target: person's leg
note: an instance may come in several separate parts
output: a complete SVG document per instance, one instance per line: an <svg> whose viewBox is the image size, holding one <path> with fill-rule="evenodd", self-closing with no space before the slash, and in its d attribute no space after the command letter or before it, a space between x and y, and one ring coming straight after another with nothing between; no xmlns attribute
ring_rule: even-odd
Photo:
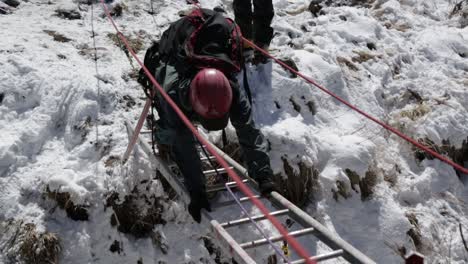
<svg viewBox="0 0 468 264"><path fill-rule="evenodd" d="M253 30L252 9L252 4L251 0L233 0L233 8L235 16L235 21L239 26L244 37L251 40L253 39L253 35L252 30Z"/></svg>
<svg viewBox="0 0 468 264"><path fill-rule="evenodd" d="M169 104L165 100L161 98L159 107L162 126L159 127L160 131L158 133L161 139L169 146L172 159L175 161L184 177L185 185L189 193L191 200L189 207L189 211L195 221L200 222L201 218L200 210L203 208L210 210L210 206L206 195L205 178L202 171L202 167L198 152L195 146L194 137L191 132L182 121ZM173 67L167 65L163 86L175 103L180 107L179 97L174 87L168 87L178 84L176 73Z"/></svg>
<svg viewBox="0 0 468 264"><path fill-rule="evenodd" d="M267 143L263 135L260 130L256 128L251 113L251 106L244 92L237 83L231 83L232 89L233 87L234 98L230 113L231 121L236 130L240 145L242 149L243 156L246 162L249 175L255 179L259 183L259 187L262 193L268 193L273 190L272 177L272 171L269 157L267 153Z"/></svg>
<svg viewBox="0 0 468 264"><path fill-rule="evenodd" d="M273 37L273 29L271 26L271 22L274 16L274 10L272 0L253 0L254 5L253 20L253 36L255 44L263 48L267 48L269 45Z"/></svg>

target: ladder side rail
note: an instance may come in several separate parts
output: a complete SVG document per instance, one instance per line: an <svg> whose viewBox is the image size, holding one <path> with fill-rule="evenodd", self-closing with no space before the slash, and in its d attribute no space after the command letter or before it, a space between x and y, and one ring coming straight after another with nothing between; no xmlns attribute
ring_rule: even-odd
<svg viewBox="0 0 468 264"><path fill-rule="evenodd" d="M319 262L332 259L339 257L343 254L344 251L341 249L339 250L338 250L322 254L314 256L309 259ZM292 264L301 264L305 263L305 260L303 259L299 259L301 260L293 261Z"/></svg>
<svg viewBox="0 0 468 264"><path fill-rule="evenodd" d="M190 198L182 182L178 181L177 176L174 176L166 162L159 157L153 154L152 150L148 143L139 136L138 138L138 142L141 148L151 160L153 160L152 164L155 164L157 169L176 192L187 205L190 201ZM130 122L126 119L125 124L129 135L132 136L134 132Z"/></svg>
<svg viewBox="0 0 468 264"><path fill-rule="evenodd" d="M337 235L333 233L309 215L289 201L277 192L272 192L270 200L280 208L290 209L290 216L297 222L298 222L305 227L312 227L315 229L315 233L318 238L327 245L334 250L343 249L344 253L343 257L352 264L376 264L376 263L357 249L352 246ZM248 174L246 169L209 141L212 146L225 160L245 177L251 179ZM252 184L257 187L257 185L252 180Z"/></svg>
<svg viewBox="0 0 468 264"><path fill-rule="evenodd" d="M225 229L221 226L219 222L215 220L211 220L212 230L213 234L221 243L221 247L223 251L235 259L237 263L242 264L257 264L244 249L240 247L240 246Z"/></svg>
<svg viewBox="0 0 468 264"><path fill-rule="evenodd" d="M323 225L278 193L273 191L271 194L271 199L273 203L280 205L290 210L291 217L292 215L294 220L298 222L305 227L313 227L315 230L314 235L327 245L334 250L340 249L344 250L343 258L344 258L351 263L356 264L377 264L375 262L337 235L333 233Z"/></svg>

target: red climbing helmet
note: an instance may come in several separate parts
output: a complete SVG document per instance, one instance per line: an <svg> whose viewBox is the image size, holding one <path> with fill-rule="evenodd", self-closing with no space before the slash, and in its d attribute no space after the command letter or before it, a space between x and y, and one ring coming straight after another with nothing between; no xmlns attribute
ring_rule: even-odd
<svg viewBox="0 0 468 264"><path fill-rule="evenodd" d="M232 102L232 90L229 82L225 75L219 70L212 68L205 68L197 73L191 83L190 88L190 100L193 110L199 115L201 124L208 130L220 130L226 127L229 117L229 112Z"/></svg>

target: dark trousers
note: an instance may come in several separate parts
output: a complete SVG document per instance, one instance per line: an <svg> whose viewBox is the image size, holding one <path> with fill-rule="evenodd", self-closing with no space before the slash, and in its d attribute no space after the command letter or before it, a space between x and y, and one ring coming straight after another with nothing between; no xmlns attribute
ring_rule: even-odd
<svg viewBox="0 0 468 264"><path fill-rule="evenodd" d="M201 162L196 147L196 140L190 131L165 100L161 99L160 106L158 110L160 118L157 130L157 136L164 142L159 142L169 145L171 150L172 158L176 162L184 177L186 186L192 199L191 200L206 196L205 178L202 172ZM267 143L260 130L256 128L252 118L251 110L251 106L244 92L236 82L231 82L233 93L233 102L230 111L230 119L232 124L235 128L239 141L244 159L246 162L249 175L259 182L270 180L272 176L272 172L269 157L266 151L267 147ZM166 79L162 81L160 75L158 79L163 86L174 101L180 106L184 105L185 97L185 92L188 88L189 82L178 79L175 72L171 66L168 66L168 71L164 74ZM187 112L186 114L190 117L193 113ZM165 85L171 85L171 88Z"/></svg>
<svg viewBox="0 0 468 264"><path fill-rule="evenodd" d="M243 36L248 39L253 40L255 44L261 47L269 45L273 36L273 29L270 25L274 15L272 0L253 0L253 11L252 8L252 0L233 0L233 7L235 15L235 20L241 29Z"/></svg>

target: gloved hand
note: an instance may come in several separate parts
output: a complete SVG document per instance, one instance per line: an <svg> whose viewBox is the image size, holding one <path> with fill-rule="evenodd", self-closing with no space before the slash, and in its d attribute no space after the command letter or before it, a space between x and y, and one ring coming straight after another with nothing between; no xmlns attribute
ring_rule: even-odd
<svg viewBox="0 0 468 264"><path fill-rule="evenodd" d="M201 209L205 209L209 212L211 212L211 207L209 202L206 196L206 194L202 195L197 195L192 197L191 200L190 204L188 206L188 210L191 215L196 222L199 223L201 222Z"/></svg>
<svg viewBox="0 0 468 264"><path fill-rule="evenodd" d="M259 189L262 196L267 196L272 192L277 190L275 183L270 179L269 178L267 179L258 180Z"/></svg>

